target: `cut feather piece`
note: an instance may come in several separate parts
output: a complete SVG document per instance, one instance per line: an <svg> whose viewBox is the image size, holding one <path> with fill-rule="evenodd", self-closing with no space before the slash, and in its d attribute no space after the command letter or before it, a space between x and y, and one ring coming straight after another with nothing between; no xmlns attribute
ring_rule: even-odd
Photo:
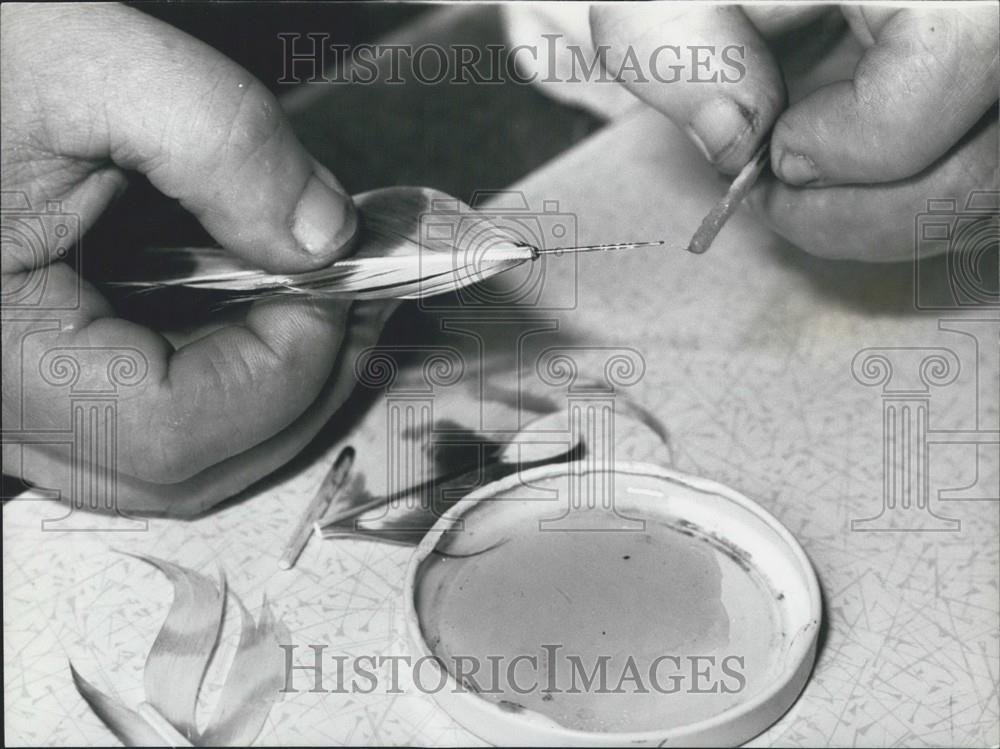
<svg viewBox="0 0 1000 749"><path fill-rule="evenodd" d="M179 731L192 742L197 738L195 711L199 691L220 634L225 602L225 583L223 578L220 589L212 579L172 563L145 555L133 556L154 566L166 575L174 586L174 601L147 657L144 673L145 699Z"/></svg>
<svg viewBox="0 0 1000 749"><path fill-rule="evenodd" d="M107 696L82 677L70 662L70 669L73 682L78 692L93 711L115 736L126 746L142 747L149 746L164 746L164 740L137 712L126 707L119 702Z"/></svg>
<svg viewBox="0 0 1000 749"><path fill-rule="evenodd" d="M247 746L257 737L275 701L280 698L284 683L285 651L279 646L292 644L290 634L286 626L274 617L265 596L259 619L256 623L237 595L231 594L240 610L242 627L238 650L227 675L217 707L208 727L200 736L199 744L211 746Z"/></svg>
<svg viewBox="0 0 1000 749"><path fill-rule="evenodd" d="M292 644L289 629L275 617L265 597L257 623L236 595L228 593L224 578L218 586L211 578L163 560L141 555L131 555L160 569L174 584L174 600L146 661L144 679L146 701L135 711L99 691L70 666L75 687L93 711L126 746L247 745L255 740L284 684L284 644ZM227 596L231 594L241 613L241 637L212 719L205 733L196 729L195 708L205 672L214 656Z"/></svg>
<svg viewBox="0 0 1000 749"><path fill-rule="evenodd" d="M483 433L478 435L479 439L492 443L492 450L485 455L487 462L466 465L389 496L375 497L365 490L363 476L358 474L341 496L317 524L318 531L324 539L349 536L373 538L395 543L418 544L425 533L460 500L474 489L528 468L558 462L569 462L582 456L584 447L581 442L562 442L552 437L561 427L562 414L549 414L530 421L518 432ZM441 455L448 442L432 442L425 447L430 455Z"/></svg>
<svg viewBox="0 0 1000 749"><path fill-rule="evenodd" d="M293 294L361 299L420 298L458 290L536 258L538 251L496 225L490 217L477 212L445 193L422 187L394 187L367 192L355 197L361 223L355 253L322 269L296 274L274 274L258 270L219 248L165 248L145 250L144 264L149 274L146 278L112 281L112 285L149 290L178 286L236 293L237 301L278 295Z"/></svg>

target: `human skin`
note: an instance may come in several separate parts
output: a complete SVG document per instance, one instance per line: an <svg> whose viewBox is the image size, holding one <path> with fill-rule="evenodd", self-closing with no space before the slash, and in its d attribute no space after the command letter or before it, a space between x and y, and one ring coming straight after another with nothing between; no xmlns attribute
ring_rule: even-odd
<svg viewBox="0 0 1000 749"><path fill-rule="evenodd" d="M250 74L209 46L136 10L118 5L4 5L2 9L2 182L4 194L23 194L33 208L58 199L64 212L77 215L84 233L126 185L128 171L143 173L156 188L188 209L221 246L259 267L282 273L321 267L347 252L358 225L353 202L333 176L301 146L273 95ZM14 289L43 264L48 264L43 299L30 313L58 319L58 330L33 334L22 347L15 309L5 310L3 363L4 429L18 429L20 412L31 415L33 428L61 428L68 407L38 375L42 355L58 346L79 350L132 349L149 365L147 375L118 401L117 498L122 511L186 515L198 513L244 488L294 456L338 410L353 389L353 357L375 342L392 305L352 305L342 302L281 299L255 302L230 323L191 333L184 342L118 317L108 300L51 252L40 258L7 241L2 253L3 290ZM4 471L69 496L67 455L42 445L23 445L19 461L5 457ZM60 308L80 287L80 303L70 310ZM88 254L110 249L88 246Z"/></svg>
<svg viewBox="0 0 1000 749"><path fill-rule="evenodd" d="M769 135L772 175L765 176L748 198L752 208L772 228L803 249L824 257L871 261L913 259L914 220L931 198L951 198L963 206L971 191L1000 189L997 100L1000 83L1000 10L996 4L916 7L843 6L726 6L661 3L605 3L591 8L591 28L595 46L608 45L611 68L616 70L623 50L630 46L644 59L660 44L742 46L747 73L736 82L693 82L691 74L667 86L649 82L624 82L634 94L669 117L690 136L713 165L725 174L735 174ZM822 28L831 13L843 15L849 39L813 54L801 37L793 44L786 40L801 30Z"/></svg>

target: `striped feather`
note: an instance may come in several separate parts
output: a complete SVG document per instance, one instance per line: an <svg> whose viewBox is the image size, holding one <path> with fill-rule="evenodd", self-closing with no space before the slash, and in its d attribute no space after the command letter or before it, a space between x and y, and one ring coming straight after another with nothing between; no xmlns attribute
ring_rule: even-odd
<svg viewBox="0 0 1000 749"><path fill-rule="evenodd" d="M411 299L431 296L461 289L533 259L536 251L483 215L442 192L416 187L394 187L364 193L355 197L360 217L359 235L354 254L322 269L296 274L275 274L258 270L220 248L163 248L146 250L146 278L111 281L112 285L148 290L180 286L233 293L237 301L289 294L364 299Z"/></svg>

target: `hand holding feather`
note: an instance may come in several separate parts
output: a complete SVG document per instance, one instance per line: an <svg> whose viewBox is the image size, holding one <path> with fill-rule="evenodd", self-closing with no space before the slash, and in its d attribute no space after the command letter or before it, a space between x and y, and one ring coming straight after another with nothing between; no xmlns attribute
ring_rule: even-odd
<svg viewBox="0 0 1000 749"><path fill-rule="evenodd" d="M294 274L275 274L258 270L220 248L172 248L147 250L148 277L114 282L121 286L148 290L179 286L235 293L238 299L254 299L287 294L354 299L415 299L457 290L536 258L539 250L523 244L488 218L444 193L422 187L395 187L366 192L355 197L360 223L354 254L322 269Z"/></svg>

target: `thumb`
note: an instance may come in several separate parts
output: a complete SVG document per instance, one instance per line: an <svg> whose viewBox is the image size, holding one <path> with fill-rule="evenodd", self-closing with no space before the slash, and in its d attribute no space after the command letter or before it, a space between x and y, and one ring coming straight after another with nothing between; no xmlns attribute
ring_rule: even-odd
<svg viewBox="0 0 1000 749"><path fill-rule="evenodd" d="M156 187L194 213L209 233L223 246L265 270L290 273L324 265L343 253L358 227L352 200L334 177L311 157L295 136L275 97L247 71L205 44L134 9L114 5L85 8L32 6L32 39L59 39L56 75L48 75L41 93L48 116L60 118L58 153L97 163L109 159L119 167L142 171ZM53 60L37 61L51 71Z"/></svg>
<svg viewBox="0 0 1000 749"><path fill-rule="evenodd" d="M780 71L761 34L739 7L672 3L610 3L591 6L591 25L595 46L607 48L609 61L616 70L626 55L638 55L639 60L649 60L651 69L668 65L667 60L676 59L678 76L660 80L622 81L637 96L668 116L691 137L711 163L724 172L735 173L746 164L784 107L786 92Z"/></svg>

